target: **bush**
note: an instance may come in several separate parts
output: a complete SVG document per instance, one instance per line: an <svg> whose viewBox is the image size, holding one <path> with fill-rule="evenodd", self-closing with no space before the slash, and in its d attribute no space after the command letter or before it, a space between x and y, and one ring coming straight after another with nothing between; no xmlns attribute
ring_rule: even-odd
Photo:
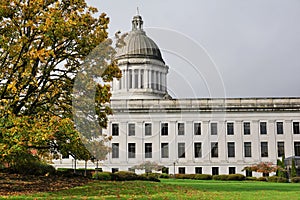
<svg viewBox="0 0 300 200"><path fill-rule="evenodd" d="M277 176L270 176L272 177L268 177L267 181L268 179L268 182L277 182L279 177Z"/></svg>
<svg viewBox="0 0 300 200"><path fill-rule="evenodd" d="M176 173L175 178L180 179L194 179L195 175L196 174L177 174Z"/></svg>
<svg viewBox="0 0 300 200"><path fill-rule="evenodd" d="M51 175L55 174L56 171L54 167L51 165L36 160L34 161L28 162L12 166L9 170L14 173L29 175L36 175L36 176L49 174Z"/></svg>
<svg viewBox="0 0 300 200"><path fill-rule="evenodd" d="M212 178L214 180L223 180L223 181L228 179L228 175L213 175Z"/></svg>
<svg viewBox="0 0 300 200"><path fill-rule="evenodd" d="M171 175L163 173L161 174L160 174L159 178L163 178L167 179L171 177L169 176Z"/></svg>
<svg viewBox="0 0 300 200"><path fill-rule="evenodd" d="M92 178L98 180L102 180L107 181L112 179L111 173L109 172L98 172L94 174L93 173Z"/></svg>
<svg viewBox="0 0 300 200"><path fill-rule="evenodd" d="M257 181L267 181L267 178L265 177L261 177L257 178Z"/></svg>
<svg viewBox="0 0 300 200"><path fill-rule="evenodd" d="M288 179L284 177L278 177L278 178L277 182L280 183L287 183L288 181Z"/></svg>
<svg viewBox="0 0 300 200"><path fill-rule="evenodd" d="M257 181L257 178L255 177L246 177L245 179L249 181Z"/></svg>
<svg viewBox="0 0 300 200"><path fill-rule="evenodd" d="M227 178L227 180L233 180L240 181L245 180L245 176L241 174L229 174Z"/></svg>
<svg viewBox="0 0 300 200"><path fill-rule="evenodd" d="M300 177L293 177L291 180L292 183L300 183Z"/></svg>
<svg viewBox="0 0 300 200"><path fill-rule="evenodd" d="M195 174L194 179L199 180L212 180L212 175L208 174Z"/></svg>
<svg viewBox="0 0 300 200"><path fill-rule="evenodd" d="M122 171L118 171L120 172L117 172L112 175L112 179L118 181L126 181L137 180L141 179L138 175L133 172Z"/></svg>

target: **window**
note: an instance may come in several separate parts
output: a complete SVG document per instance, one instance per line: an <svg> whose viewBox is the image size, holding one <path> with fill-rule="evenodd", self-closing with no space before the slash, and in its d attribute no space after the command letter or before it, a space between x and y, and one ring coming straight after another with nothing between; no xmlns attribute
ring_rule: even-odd
<svg viewBox="0 0 300 200"><path fill-rule="evenodd" d="M135 158L136 148L136 144L134 143L128 143L128 158Z"/></svg>
<svg viewBox="0 0 300 200"><path fill-rule="evenodd" d="M235 143L233 142L229 142L227 143L228 153L228 157L235 157Z"/></svg>
<svg viewBox="0 0 300 200"><path fill-rule="evenodd" d="M178 158L185 158L185 143L178 143Z"/></svg>
<svg viewBox="0 0 300 200"><path fill-rule="evenodd" d="M161 157L164 158L168 158L169 157L169 153L168 148L169 150L168 145L168 143L161 143Z"/></svg>
<svg viewBox="0 0 300 200"><path fill-rule="evenodd" d="M128 135L130 136L134 136L135 134L135 124L131 124L133 123L129 124L128 125Z"/></svg>
<svg viewBox="0 0 300 200"><path fill-rule="evenodd" d="M211 145L211 157L218 157L218 142L212 142Z"/></svg>
<svg viewBox="0 0 300 200"><path fill-rule="evenodd" d="M128 88L130 88L130 90L133 86L132 83L133 77L132 70L129 70L129 79L128 84L129 82Z"/></svg>
<svg viewBox="0 0 300 200"><path fill-rule="evenodd" d="M145 143L145 158L152 158L152 143Z"/></svg>
<svg viewBox="0 0 300 200"><path fill-rule="evenodd" d="M283 134L283 122L276 122L277 134Z"/></svg>
<svg viewBox="0 0 300 200"><path fill-rule="evenodd" d="M168 123L162 123L161 126L161 135L168 135Z"/></svg>
<svg viewBox="0 0 300 200"><path fill-rule="evenodd" d="M251 151L252 153L251 148L251 142L244 142L244 156L247 157L251 157L252 155L252 154Z"/></svg>
<svg viewBox="0 0 300 200"><path fill-rule="evenodd" d="M119 143L112 143L112 158L119 158Z"/></svg>
<svg viewBox="0 0 300 200"><path fill-rule="evenodd" d="M300 142L294 142L294 146L295 156L300 156Z"/></svg>
<svg viewBox="0 0 300 200"><path fill-rule="evenodd" d="M200 142L196 142L195 144L194 142L194 157L197 158L201 158L202 156L202 150L201 146L202 146Z"/></svg>
<svg viewBox="0 0 300 200"><path fill-rule="evenodd" d="M219 168L217 167L212 167L212 175L219 175Z"/></svg>
<svg viewBox="0 0 300 200"><path fill-rule="evenodd" d="M202 174L202 167L195 167L195 174Z"/></svg>
<svg viewBox="0 0 300 200"><path fill-rule="evenodd" d="M263 134L267 134L267 123L265 122L260 122L260 134L265 135Z"/></svg>
<svg viewBox="0 0 300 200"><path fill-rule="evenodd" d="M112 136L119 136L119 124L112 124Z"/></svg>
<svg viewBox="0 0 300 200"><path fill-rule="evenodd" d="M144 69L140 70L140 78L141 84L141 88L144 88L144 84L143 86L144 82L144 77L143 79L144 75L144 70L142 70Z"/></svg>
<svg viewBox="0 0 300 200"><path fill-rule="evenodd" d="M120 170L117 168L112 168L112 173L118 172Z"/></svg>
<svg viewBox="0 0 300 200"><path fill-rule="evenodd" d="M227 123L227 135L234 135L234 123L230 122L231 123Z"/></svg>
<svg viewBox="0 0 300 200"><path fill-rule="evenodd" d="M261 142L261 157L268 157L268 142Z"/></svg>
<svg viewBox="0 0 300 200"><path fill-rule="evenodd" d="M194 123L194 135L201 135L201 123Z"/></svg>
<svg viewBox="0 0 300 200"><path fill-rule="evenodd" d="M184 123L178 123L178 135L184 135Z"/></svg>
<svg viewBox="0 0 300 200"><path fill-rule="evenodd" d="M299 122L293 122L293 133L296 134L300 134L299 127Z"/></svg>
<svg viewBox="0 0 300 200"><path fill-rule="evenodd" d="M135 169L133 168L128 168L128 171L131 172L135 173Z"/></svg>
<svg viewBox="0 0 300 200"><path fill-rule="evenodd" d="M244 122L243 125L244 131L244 135L250 135L250 122Z"/></svg>
<svg viewBox="0 0 300 200"><path fill-rule="evenodd" d="M252 177L252 171L250 170L246 170L246 177Z"/></svg>
<svg viewBox="0 0 300 200"><path fill-rule="evenodd" d="M150 123L145 123L145 135L148 136L152 135L152 124Z"/></svg>
<svg viewBox="0 0 300 200"><path fill-rule="evenodd" d="M277 142L278 157L281 157L285 155L284 148L284 142Z"/></svg>
<svg viewBox="0 0 300 200"><path fill-rule="evenodd" d="M163 167L162 169L162 173L169 174L169 168L167 167Z"/></svg>
<svg viewBox="0 0 300 200"><path fill-rule="evenodd" d="M211 123L211 135L217 135L217 123Z"/></svg>
<svg viewBox="0 0 300 200"><path fill-rule="evenodd" d="M178 170L179 174L185 174L185 167L179 167Z"/></svg>
<svg viewBox="0 0 300 200"><path fill-rule="evenodd" d="M229 174L235 174L236 172L236 168L234 167L229 167Z"/></svg>
<svg viewBox="0 0 300 200"><path fill-rule="evenodd" d="M138 88L138 77L139 79L138 74L138 70L134 70L134 78L135 76L134 81L134 88Z"/></svg>

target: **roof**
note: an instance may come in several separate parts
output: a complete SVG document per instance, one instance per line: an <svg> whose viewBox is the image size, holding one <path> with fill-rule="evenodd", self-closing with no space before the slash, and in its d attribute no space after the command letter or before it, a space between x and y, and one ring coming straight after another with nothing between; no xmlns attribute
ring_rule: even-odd
<svg viewBox="0 0 300 200"><path fill-rule="evenodd" d="M156 43L150 38L148 37L142 27L143 23L142 17L138 15L133 17L132 24L132 29L124 39L124 41L125 45L120 48L117 49L116 59L129 58L150 58L159 60L163 62L164 63L160 50Z"/></svg>

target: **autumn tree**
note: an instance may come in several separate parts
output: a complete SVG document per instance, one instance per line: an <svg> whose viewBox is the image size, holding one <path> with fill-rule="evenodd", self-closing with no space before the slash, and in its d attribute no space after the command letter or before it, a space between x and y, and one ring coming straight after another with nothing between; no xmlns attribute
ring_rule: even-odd
<svg viewBox="0 0 300 200"><path fill-rule="evenodd" d="M107 115L112 113L110 108L105 105L110 99L110 86L105 83L111 81L114 77L118 78L122 75L113 60L114 52L111 41L107 39L108 35L107 31L109 19L104 13L96 18L97 9L87 5L84 0L71 1L67 0L1 0L0 5L0 149L1 155L0 162L14 163L20 155L28 155L32 149L38 150L38 154L45 154L50 151L57 152L70 152L84 158L89 154L81 155L84 146L79 137L81 131L88 133L85 141L92 142L100 136L99 129L94 128L86 130L82 128L87 123L94 123L93 127L105 127L107 122ZM73 112L72 103L75 104L76 121L72 117ZM82 104L84 100L94 102ZM98 80L102 78L102 85ZM74 103L75 97L78 101ZM87 107L79 106L81 104ZM74 90L77 81L77 86Z"/></svg>
<svg viewBox="0 0 300 200"><path fill-rule="evenodd" d="M263 173L263 174L268 176L269 173L275 172L281 167L277 166L274 166L272 162L262 162L256 165L248 166L244 167L243 171L245 170L257 172Z"/></svg>

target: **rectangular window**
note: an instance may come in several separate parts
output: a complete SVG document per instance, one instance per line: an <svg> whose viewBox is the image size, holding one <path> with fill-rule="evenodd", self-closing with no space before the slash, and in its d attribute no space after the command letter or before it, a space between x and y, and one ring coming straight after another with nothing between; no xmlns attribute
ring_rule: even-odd
<svg viewBox="0 0 300 200"><path fill-rule="evenodd" d="M195 174L202 174L202 167L195 167Z"/></svg>
<svg viewBox="0 0 300 200"><path fill-rule="evenodd" d="M197 158L201 158L202 156L202 147L201 142L195 142L194 145L194 157Z"/></svg>
<svg viewBox="0 0 300 200"><path fill-rule="evenodd" d="M168 135L168 123L161 123L161 135Z"/></svg>
<svg viewBox="0 0 300 200"><path fill-rule="evenodd" d="M178 143L178 158L185 158L185 143Z"/></svg>
<svg viewBox="0 0 300 200"><path fill-rule="evenodd" d="M134 143L128 143L128 158L135 158L136 150L136 144Z"/></svg>
<svg viewBox="0 0 300 200"><path fill-rule="evenodd" d="M218 157L218 142L212 142L211 145L211 157Z"/></svg>
<svg viewBox="0 0 300 200"><path fill-rule="evenodd" d="M235 157L235 143L233 142L229 142L227 143L228 153L228 157Z"/></svg>
<svg viewBox="0 0 300 200"><path fill-rule="evenodd" d="M152 143L145 143L145 158L152 158Z"/></svg>
<svg viewBox="0 0 300 200"><path fill-rule="evenodd" d="M178 135L184 135L184 130L185 126L184 128L184 123L178 123Z"/></svg>
<svg viewBox="0 0 300 200"><path fill-rule="evenodd" d="M128 168L128 171L131 172L135 173L135 169L133 168Z"/></svg>
<svg viewBox="0 0 300 200"><path fill-rule="evenodd" d="M128 135L130 136L134 136L135 134L135 124L131 124L133 123L129 124L128 125Z"/></svg>
<svg viewBox="0 0 300 200"><path fill-rule="evenodd" d="M134 70L134 88L138 88L138 70Z"/></svg>
<svg viewBox="0 0 300 200"><path fill-rule="evenodd" d="M219 168L217 167L212 167L212 175L219 175Z"/></svg>
<svg viewBox="0 0 300 200"><path fill-rule="evenodd" d="M129 79L128 83L129 85L128 86L130 89L133 88L132 82L133 78L132 70L129 70Z"/></svg>
<svg viewBox="0 0 300 200"><path fill-rule="evenodd" d="M217 135L217 123L211 123L211 135Z"/></svg>
<svg viewBox="0 0 300 200"><path fill-rule="evenodd" d="M201 123L194 123L194 135L201 135Z"/></svg>
<svg viewBox="0 0 300 200"><path fill-rule="evenodd" d="M236 168L234 167L229 167L229 174L236 174Z"/></svg>
<svg viewBox="0 0 300 200"><path fill-rule="evenodd" d="M118 172L119 170L119 168L112 168L112 173Z"/></svg>
<svg viewBox="0 0 300 200"><path fill-rule="evenodd" d="M179 174L185 174L185 167L179 167L178 170Z"/></svg>
<svg viewBox="0 0 300 200"><path fill-rule="evenodd" d="M112 158L119 158L119 143L112 143Z"/></svg>
<svg viewBox="0 0 300 200"><path fill-rule="evenodd" d="M252 177L252 171L250 170L246 170L246 177Z"/></svg>
<svg viewBox="0 0 300 200"><path fill-rule="evenodd" d="M234 135L234 123L230 122L231 123L227 123L227 135Z"/></svg>
<svg viewBox="0 0 300 200"><path fill-rule="evenodd" d="M169 156L169 148L167 147L169 147L168 143L161 143L161 157L164 158L168 158Z"/></svg>
<svg viewBox="0 0 300 200"><path fill-rule="evenodd" d="M252 155L252 154L251 151L252 153L251 146L251 142L244 142L244 156L247 157L251 157Z"/></svg>
<svg viewBox="0 0 300 200"><path fill-rule="evenodd" d="M244 131L244 135L250 135L250 122L244 122L243 125Z"/></svg>
<svg viewBox="0 0 300 200"><path fill-rule="evenodd" d="M268 157L268 142L261 142L261 157Z"/></svg>
<svg viewBox="0 0 300 200"><path fill-rule="evenodd" d="M283 122L276 122L277 135L278 134L283 134Z"/></svg>
<svg viewBox="0 0 300 200"><path fill-rule="evenodd" d="M169 174L169 168L167 167L163 167L162 169L162 173Z"/></svg>
<svg viewBox="0 0 300 200"><path fill-rule="evenodd" d="M260 134L262 135L267 134L267 123L265 122L260 122Z"/></svg>
<svg viewBox="0 0 300 200"><path fill-rule="evenodd" d="M299 127L299 122L293 122L293 133L296 134L300 134Z"/></svg>
<svg viewBox="0 0 300 200"><path fill-rule="evenodd" d="M284 142L277 142L278 157L286 156L285 155L284 146Z"/></svg>
<svg viewBox="0 0 300 200"><path fill-rule="evenodd" d="M294 142L294 146L295 156L300 156L300 142Z"/></svg>
<svg viewBox="0 0 300 200"><path fill-rule="evenodd" d="M152 135L152 124L150 123L145 123L145 135L148 136Z"/></svg>
<svg viewBox="0 0 300 200"><path fill-rule="evenodd" d="M119 136L119 124L112 124L112 136Z"/></svg>

